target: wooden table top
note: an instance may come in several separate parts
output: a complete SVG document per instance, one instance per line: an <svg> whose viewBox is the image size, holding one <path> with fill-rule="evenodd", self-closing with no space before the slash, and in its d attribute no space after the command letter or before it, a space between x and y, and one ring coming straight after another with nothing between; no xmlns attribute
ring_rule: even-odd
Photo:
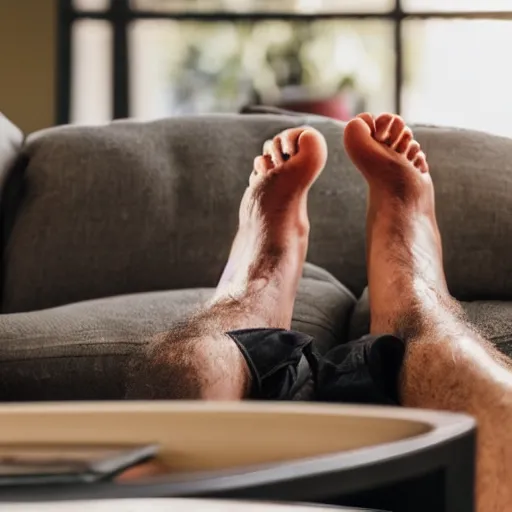
<svg viewBox="0 0 512 512"><path fill-rule="evenodd" d="M340 507L329 507L299 504L285 504L214 500L180 499L167 498L169 499L147 499L113 500L81 501L34 503L13 503L6 505L0 505L0 510L7 512L108 512L116 511L125 512L362 512L362 509L356 509Z"/></svg>

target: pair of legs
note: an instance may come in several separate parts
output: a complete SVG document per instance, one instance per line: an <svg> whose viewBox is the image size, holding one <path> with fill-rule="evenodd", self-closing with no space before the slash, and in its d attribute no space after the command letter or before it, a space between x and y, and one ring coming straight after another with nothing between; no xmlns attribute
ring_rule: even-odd
<svg viewBox="0 0 512 512"><path fill-rule="evenodd" d="M441 240L435 217L433 186L425 157L410 131L399 117L385 114L375 119L370 114L362 114L348 124L345 130L345 149L368 183L367 252L372 334L391 333L405 342L405 355L398 388L400 403L406 406L466 412L476 417L479 423L477 490L479 512L504 511L512 507L512 431L512 377L511 364L465 322L457 304L449 295L443 271ZM307 250L309 227L307 212L307 192L325 165L327 150L323 137L311 128L286 130L265 146L263 155L257 158L240 209L239 227L226 268L209 307L161 337L150 346L140 369L144 372L134 387L133 396L147 398L167 398L236 400L249 397L254 383L247 359L227 332L249 328L290 329L294 302Z"/></svg>

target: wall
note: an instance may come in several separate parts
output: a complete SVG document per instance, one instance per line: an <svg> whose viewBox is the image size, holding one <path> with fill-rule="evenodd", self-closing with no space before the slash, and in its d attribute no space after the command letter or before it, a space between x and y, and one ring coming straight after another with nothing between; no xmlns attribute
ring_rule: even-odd
<svg viewBox="0 0 512 512"><path fill-rule="evenodd" d="M56 15L56 0L0 0L0 111L2 112L27 133L53 125L55 116Z"/></svg>

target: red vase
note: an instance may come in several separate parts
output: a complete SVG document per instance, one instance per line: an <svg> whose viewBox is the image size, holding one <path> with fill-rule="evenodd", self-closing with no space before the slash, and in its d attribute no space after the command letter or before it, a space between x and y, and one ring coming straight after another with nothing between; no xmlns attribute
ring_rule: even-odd
<svg viewBox="0 0 512 512"><path fill-rule="evenodd" d="M278 106L284 109L296 112L301 112L324 116L344 121L348 121L352 116L351 109L346 97L341 94L336 96L328 98L290 100L281 102Z"/></svg>

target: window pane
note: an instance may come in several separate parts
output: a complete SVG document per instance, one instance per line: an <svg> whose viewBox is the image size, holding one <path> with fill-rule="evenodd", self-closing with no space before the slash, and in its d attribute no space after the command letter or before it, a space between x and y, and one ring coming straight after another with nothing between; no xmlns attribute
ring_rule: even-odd
<svg viewBox="0 0 512 512"><path fill-rule="evenodd" d="M351 12L384 12L393 9L395 0L131 0L132 6L137 9L167 12L225 12L275 12L298 13L325 13L330 12L334 13Z"/></svg>
<svg viewBox="0 0 512 512"><path fill-rule="evenodd" d="M457 11L512 11L512 0L402 0L403 9L407 11Z"/></svg>
<svg viewBox="0 0 512 512"><path fill-rule="evenodd" d="M409 121L430 123L477 129L512 136L512 126L509 119L512 115L512 102L509 97L512 86L512 67L504 64L504 49L512 47L512 21L445 21L441 20L419 21L406 21L404 33L406 50L405 75L403 102L403 112Z"/></svg>
<svg viewBox="0 0 512 512"><path fill-rule="evenodd" d="M71 122L76 123L92 124L106 122L111 120L111 103L112 99L111 84L112 64L111 60L112 32L110 24L104 21L93 21L85 20L76 22L73 27L73 54Z"/></svg>
<svg viewBox="0 0 512 512"><path fill-rule="evenodd" d="M340 21L290 22L282 21L236 22L145 21L136 22L131 31L132 81L132 115L145 119L181 114L216 112L232 112L249 103L259 103L330 115L344 120L355 112L367 109L379 111L392 109L394 92L394 57L392 41L393 26L384 21Z"/></svg>
<svg viewBox="0 0 512 512"><path fill-rule="evenodd" d="M99 11L106 10L109 6L109 0L73 0L73 4L74 8L78 10L89 11Z"/></svg>

